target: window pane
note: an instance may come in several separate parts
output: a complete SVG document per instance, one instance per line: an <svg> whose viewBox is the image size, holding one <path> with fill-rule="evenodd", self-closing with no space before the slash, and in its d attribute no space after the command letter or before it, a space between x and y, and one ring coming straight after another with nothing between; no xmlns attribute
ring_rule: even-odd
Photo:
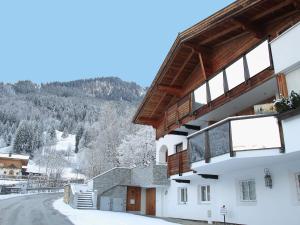
<svg viewBox="0 0 300 225"><path fill-rule="evenodd" d="M202 85L194 91L194 93L195 103L198 108L202 106L203 105L207 104L207 96L206 87L206 83L205 83Z"/></svg>
<svg viewBox="0 0 300 225"><path fill-rule="evenodd" d="M243 60L242 58L240 59L231 65L227 68L226 69L226 73L228 85L229 90L235 87L245 81L244 74L244 69Z"/></svg>
<svg viewBox="0 0 300 225"><path fill-rule="evenodd" d="M206 201L206 194L205 187L203 186L201 186L201 201Z"/></svg>
<svg viewBox="0 0 300 225"><path fill-rule="evenodd" d="M210 201L210 186L208 184L207 189L207 201Z"/></svg>
<svg viewBox="0 0 300 225"><path fill-rule="evenodd" d="M256 200L256 195L255 186L255 182L253 181L248 181L249 189L249 200Z"/></svg>
<svg viewBox="0 0 300 225"><path fill-rule="evenodd" d="M222 72L218 74L210 80L209 81L209 85L211 97L211 100L213 100L222 95L223 93L224 95L223 78L223 72Z"/></svg>
<svg viewBox="0 0 300 225"><path fill-rule="evenodd" d="M251 77L252 77L270 66L270 58L269 54L268 41L265 41L247 54L246 55L250 76Z"/></svg>
<svg viewBox="0 0 300 225"><path fill-rule="evenodd" d="M242 200L249 200L249 188L247 182L243 181L241 183L242 196Z"/></svg>

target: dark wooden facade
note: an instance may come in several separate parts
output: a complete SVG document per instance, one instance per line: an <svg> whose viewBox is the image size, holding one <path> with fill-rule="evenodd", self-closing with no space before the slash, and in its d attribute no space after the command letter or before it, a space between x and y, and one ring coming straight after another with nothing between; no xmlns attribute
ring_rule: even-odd
<svg viewBox="0 0 300 225"><path fill-rule="evenodd" d="M134 122L139 124L152 125L157 130L156 137L158 138L164 136L180 126L205 114L210 111L215 109L248 91L267 81L274 73L272 66L253 77L247 82L243 83L194 112L192 112L192 107L191 95L194 90L227 66L245 54L252 48L262 41L267 39L272 40L285 30L296 23L300 21L299 0L238 0L227 7L179 34L162 65L149 90L138 110L134 118Z"/></svg>
<svg viewBox="0 0 300 225"><path fill-rule="evenodd" d="M191 171L189 161L188 155L188 151L186 150L173 154L169 156L168 157L168 176L171 176L177 174L181 175L183 173Z"/></svg>

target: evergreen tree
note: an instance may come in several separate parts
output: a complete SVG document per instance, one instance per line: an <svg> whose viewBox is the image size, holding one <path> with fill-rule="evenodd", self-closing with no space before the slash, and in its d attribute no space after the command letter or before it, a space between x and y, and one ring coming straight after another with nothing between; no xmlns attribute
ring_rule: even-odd
<svg viewBox="0 0 300 225"><path fill-rule="evenodd" d="M80 125L77 130L75 138L75 153L78 153L79 149L79 145L81 137L83 136L84 130L83 126L81 125Z"/></svg>

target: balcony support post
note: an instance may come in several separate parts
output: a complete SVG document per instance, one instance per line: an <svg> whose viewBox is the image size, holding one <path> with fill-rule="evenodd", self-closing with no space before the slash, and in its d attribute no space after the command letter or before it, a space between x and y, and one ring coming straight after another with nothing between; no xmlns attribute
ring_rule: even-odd
<svg viewBox="0 0 300 225"><path fill-rule="evenodd" d="M211 156L210 149L209 140L209 136L208 131L205 131L204 136L205 134L205 153L204 155L205 163L209 163L210 161Z"/></svg>
<svg viewBox="0 0 300 225"><path fill-rule="evenodd" d="M235 152L233 151L232 138L232 134L231 121L229 121L229 149L230 147L229 151L230 157L234 157L235 156Z"/></svg>

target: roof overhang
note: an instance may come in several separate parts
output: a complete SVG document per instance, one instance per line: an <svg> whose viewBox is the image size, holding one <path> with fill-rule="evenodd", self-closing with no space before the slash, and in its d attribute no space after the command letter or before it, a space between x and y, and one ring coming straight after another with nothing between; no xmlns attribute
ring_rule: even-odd
<svg viewBox="0 0 300 225"><path fill-rule="evenodd" d="M221 10L184 31L179 34L169 51L147 93L139 107L133 119L134 123L146 125L150 125L156 128L162 119L164 113L169 106L192 90L183 88L188 85L192 87L198 84L185 83L199 65L208 63L206 59L210 59L212 52L229 41L242 36L250 34L252 38L256 38L258 43L261 39L266 36L261 27L269 25L276 20L284 17L299 16L300 13L299 0L238 0ZM219 68L216 66L206 65L202 65L204 70L203 77L199 78L199 83L203 81L214 74Z"/></svg>

